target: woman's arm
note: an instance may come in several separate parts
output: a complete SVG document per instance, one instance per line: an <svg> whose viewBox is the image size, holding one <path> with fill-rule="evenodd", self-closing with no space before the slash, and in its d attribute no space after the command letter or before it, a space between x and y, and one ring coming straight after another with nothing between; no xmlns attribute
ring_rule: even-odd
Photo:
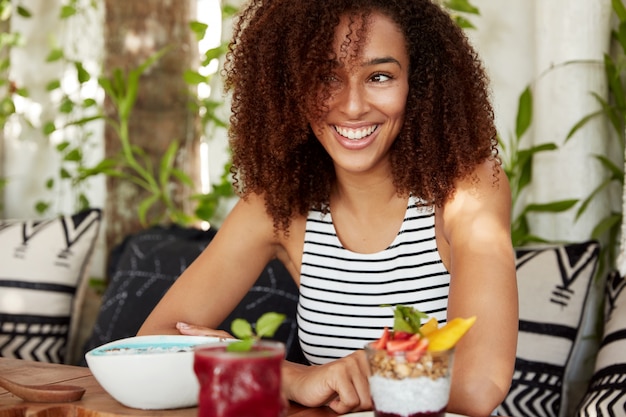
<svg viewBox="0 0 626 417"><path fill-rule="evenodd" d="M507 179L502 169L498 170L496 179L493 161L489 161L478 168L473 177L459 183L456 194L445 206L442 213L444 237L448 245L447 265L451 274L451 281L448 310L448 318L477 316L476 323L458 344L455 353L449 411L470 416L490 415L508 393L514 368L518 328L518 300L514 253L511 242L510 225L511 195Z"/></svg>
<svg viewBox="0 0 626 417"><path fill-rule="evenodd" d="M276 254L276 245L273 230L273 224L266 212L262 199L251 195L248 200L240 200L233 209L216 235L208 246L174 283L147 318L137 334L193 334L195 327L184 328L185 324L211 329L215 329L237 305L254 283L266 265ZM226 333L210 333L224 337ZM211 334L204 329L201 334Z"/></svg>

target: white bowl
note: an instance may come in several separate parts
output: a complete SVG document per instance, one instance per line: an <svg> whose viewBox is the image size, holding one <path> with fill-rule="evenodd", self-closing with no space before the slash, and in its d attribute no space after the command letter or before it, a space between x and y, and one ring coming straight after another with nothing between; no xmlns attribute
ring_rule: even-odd
<svg viewBox="0 0 626 417"><path fill-rule="evenodd" d="M172 335L158 335L156 336L137 336L113 341L93 349L85 354L87 365L98 382L117 401L128 407L140 409L171 409L197 406L199 383L193 369L193 346L223 340L215 337Z"/></svg>

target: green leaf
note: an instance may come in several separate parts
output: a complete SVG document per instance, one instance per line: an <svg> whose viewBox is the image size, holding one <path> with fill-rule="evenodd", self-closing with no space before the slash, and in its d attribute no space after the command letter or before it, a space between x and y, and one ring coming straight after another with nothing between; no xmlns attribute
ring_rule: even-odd
<svg viewBox="0 0 626 417"><path fill-rule="evenodd" d="M56 79L58 80L53 80L49 82L46 86L46 91L52 91L57 89L61 87L61 83L60 80Z"/></svg>
<svg viewBox="0 0 626 417"><path fill-rule="evenodd" d="M529 204L526 208L525 212L551 212L553 213L566 211L575 205L579 200L577 199L569 199L567 200L562 200L549 203L537 204Z"/></svg>
<svg viewBox="0 0 626 417"><path fill-rule="evenodd" d="M197 21L192 21L188 24L191 30L195 35L197 40L199 41L203 39L205 37L208 26L207 24Z"/></svg>
<svg viewBox="0 0 626 417"><path fill-rule="evenodd" d="M12 8L10 2L10 0L2 0L4 1L0 1L0 21L4 22L9 20L11 16L12 12Z"/></svg>
<svg viewBox="0 0 626 417"><path fill-rule="evenodd" d="M612 0L612 7L620 21L621 22L622 22L626 21L626 8L622 2L621 0Z"/></svg>
<svg viewBox="0 0 626 417"><path fill-rule="evenodd" d="M621 109L607 102L604 98L600 97L596 92L591 94L596 98L597 102L601 105L602 109L601 111L609 120L619 137L623 140L623 128L622 126L624 121ZM610 93L613 94L613 92Z"/></svg>
<svg viewBox="0 0 626 417"><path fill-rule="evenodd" d="M81 62L76 62L74 63L77 73L77 78L80 84L87 82L91 79L91 76L87 70L86 70Z"/></svg>
<svg viewBox="0 0 626 417"><path fill-rule="evenodd" d="M427 315L412 307L401 305L396 305L394 309L394 322L393 327L394 331L405 331L411 333L418 333L419 329L421 326L421 319L429 317Z"/></svg>
<svg viewBox="0 0 626 417"><path fill-rule="evenodd" d="M254 335L251 324L247 320L239 318L236 319L231 322L231 331L235 337L243 340L247 339L251 339Z"/></svg>
<svg viewBox="0 0 626 417"><path fill-rule="evenodd" d="M178 141L172 141L168 148L161 159L160 163L159 176L159 183L163 185L167 185L171 170L176 158L176 154L178 150Z"/></svg>
<svg viewBox="0 0 626 417"><path fill-rule="evenodd" d="M190 85L197 85L199 84L208 82L208 81L207 77L203 75L196 71L188 70L186 70L183 75L183 77L186 83Z"/></svg>
<svg viewBox="0 0 626 417"><path fill-rule="evenodd" d="M0 102L0 111L3 116L7 116L11 114L15 113L16 110L15 105L12 99L8 97L4 97Z"/></svg>
<svg viewBox="0 0 626 417"><path fill-rule="evenodd" d="M591 202L601 191L607 187L613 182L611 178L607 178L592 191L582 203L577 212L575 219L578 220L580 217L586 210L588 206Z"/></svg>
<svg viewBox="0 0 626 417"><path fill-rule="evenodd" d="M227 50L227 45L228 44L224 43L219 46L214 48L208 49L204 54L204 58L202 61L202 66L208 66L213 59L219 59Z"/></svg>
<svg viewBox="0 0 626 417"><path fill-rule="evenodd" d="M473 24L467 19L462 16L458 15L454 15L456 16L453 16L453 19L458 26L462 29L476 29L476 26Z"/></svg>
<svg viewBox="0 0 626 417"><path fill-rule="evenodd" d="M110 79L105 77L99 77L98 80L99 85L100 85L108 96L114 101L117 99L115 91L114 91L112 83Z"/></svg>
<svg viewBox="0 0 626 417"><path fill-rule="evenodd" d="M79 211L85 210L91 207L90 202L86 195L84 193L80 193L79 196L78 200L79 202Z"/></svg>
<svg viewBox="0 0 626 417"><path fill-rule="evenodd" d="M610 55L606 54L604 55L605 71L608 81L610 90L618 108L623 109L626 107L626 103L625 99L624 90L622 86L621 76L620 71L618 71Z"/></svg>
<svg viewBox="0 0 626 417"><path fill-rule="evenodd" d="M273 337L276 331L287 317L283 314L269 312L264 314L257 320L256 325L256 333L259 338L268 337Z"/></svg>
<svg viewBox="0 0 626 417"><path fill-rule="evenodd" d="M56 129L55 125L54 123L50 121L51 122L46 122L43 127L43 130L44 134L49 135L55 131Z"/></svg>
<svg viewBox="0 0 626 417"><path fill-rule="evenodd" d="M171 175L182 183L190 187L194 187L194 183L191 177L181 170L176 168L172 168L171 171Z"/></svg>
<svg viewBox="0 0 626 417"><path fill-rule="evenodd" d="M231 17L237 13L239 9L235 6L228 4L226 4L222 6L222 14L223 18Z"/></svg>
<svg viewBox="0 0 626 417"><path fill-rule="evenodd" d="M62 159L65 161L78 162L82 160L82 154L81 149L77 148L72 150Z"/></svg>
<svg viewBox="0 0 626 417"><path fill-rule="evenodd" d="M41 201L40 201L36 203L35 208L36 212L39 214L43 214L49 209L50 205L49 203Z"/></svg>
<svg viewBox="0 0 626 417"><path fill-rule="evenodd" d="M101 115L94 115L96 116L91 116L75 120L68 123L64 126L82 126L96 120L102 119L104 117Z"/></svg>
<svg viewBox="0 0 626 417"><path fill-rule="evenodd" d="M59 48L55 48L50 51L46 58L46 62L52 62L57 61L63 58L64 54L63 50Z"/></svg>
<svg viewBox="0 0 626 417"><path fill-rule="evenodd" d="M592 119L604 113L600 110L597 111L589 114L584 117L573 126L568 133L566 137L565 142L566 142L580 129L585 125Z"/></svg>
<svg viewBox="0 0 626 417"><path fill-rule="evenodd" d="M254 339L249 338L251 339L240 340L232 342L230 342L227 346L226 350L229 352L246 352L250 351L254 343Z"/></svg>
<svg viewBox="0 0 626 417"><path fill-rule="evenodd" d="M160 196L158 194L154 194L149 196L140 203L138 209L138 214L141 225L148 225L147 218L147 213L150 208L158 201Z"/></svg>
<svg viewBox="0 0 626 417"><path fill-rule="evenodd" d="M521 94L518 100L518 110L516 120L516 136L519 140L525 133L528 129L532 122L532 114L533 102L532 93L529 85Z"/></svg>
<svg viewBox="0 0 626 417"><path fill-rule="evenodd" d="M92 98L85 98L83 101L83 107L87 108L96 106L98 104L96 100Z"/></svg>
<svg viewBox="0 0 626 417"><path fill-rule="evenodd" d="M618 26L618 28L617 32L613 32L615 37L618 41L622 49L622 52L626 52L626 22L622 21Z"/></svg>
<svg viewBox="0 0 626 417"><path fill-rule="evenodd" d="M65 114L70 114L73 110L74 108L74 104L72 100L68 97L66 97L62 102L59 108L60 112L64 113Z"/></svg>
<svg viewBox="0 0 626 417"><path fill-rule="evenodd" d="M599 239L605 232L609 230L613 227L621 223L622 215L620 214L613 214L606 217L599 222L594 228L592 232L592 239Z"/></svg>
<svg viewBox="0 0 626 417"><path fill-rule="evenodd" d="M29 18L33 16L32 15L30 11L24 7L20 5L17 6L17 11L18 15L25 18Z"/></svg>
<svg viewBox="0 0 626 417"><path fill-rule="evenodd" d="M60 12L60 17L61 19L65 19L75 15L77 11L75 7L71 5L63 5Z"/></svg>
<svg viewBox="0 0 626 417"><path fill-rule="evenodd" d="M61 152L68 148L70 146L70 142L68 141L64 141L60 143L56 146L57 151Z"/></svg>
<svg viewBox="0 0 626 417"><path fill-rule="evenodd" d="M468 0L448 0L445 4L446 7L452 10L467 13L479 15L479 9L471 4Z"/></svg>
<svg viewBox="0 0 626 417"><path fill-rule="evenodd" d="M604 168L608 170L611 174L610 179L619 181L623 184L624 176L624 172L623 168L616 165L609 159L603 155L594 155L597 160L601 163Z"/></svg>

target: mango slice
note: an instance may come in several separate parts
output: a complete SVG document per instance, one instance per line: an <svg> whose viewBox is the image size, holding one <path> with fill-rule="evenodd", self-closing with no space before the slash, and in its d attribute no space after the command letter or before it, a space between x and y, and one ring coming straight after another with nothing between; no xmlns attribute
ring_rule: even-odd
<svg viewBox="0 0 626 417"><path fill-rule="evenodd" d="M434 331L438 329L438 322L436 318L432 317L425 323L419 329L421 334L426 337L432 333Z"/></svg>
<svg viewBox="0 0 626 417"><path fill-rule="evenodd" d="M462 318L456 318L448 322L443 326L431 332L428 336L429 343L428 347L428 351L442 351L447 350L455 346L455 345L459 340L472 326L476 320L476 316L471 317L466 319Z"/></svg>

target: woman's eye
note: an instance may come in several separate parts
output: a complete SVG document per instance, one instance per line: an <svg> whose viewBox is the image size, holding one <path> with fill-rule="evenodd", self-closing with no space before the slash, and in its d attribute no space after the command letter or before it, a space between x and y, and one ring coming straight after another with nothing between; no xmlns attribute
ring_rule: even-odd
<svg viewBox="0 0 626 417"><path fill-rule="evenodd" d="M382 73L377 73L373 75L372 74L371 80L374 82L383 82L391 80L392 78L390 75Z"/></svg>
<svg viewBox="0 0 626 417"><path fill-rule="evenodd" d="M334 74L330 74L323 76L323 79L322 79L324 83L329 84L337 83L339 81L338 77Z"/></svg>

